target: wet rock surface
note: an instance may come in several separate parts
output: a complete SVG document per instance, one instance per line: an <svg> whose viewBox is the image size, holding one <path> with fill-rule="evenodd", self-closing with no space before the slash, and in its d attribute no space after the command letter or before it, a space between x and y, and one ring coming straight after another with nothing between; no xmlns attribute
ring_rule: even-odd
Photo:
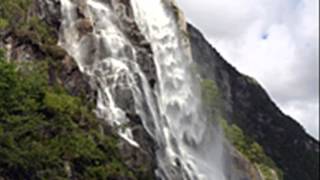
<svg viewBox="0 0 320 180"><path fill-rule="evenodd" d="M113 1L111 2L111 6L119 18L119 20L120 20L118 25L121 30L127 37L136 50L137 61L141 68L144 73L145 73L149 83L151 87L154 87L156 82L157 77L156 76L156 70L155 65L153 59L153 54L151 46L149 42L147 42L146 37L142 34L137 25L134 19L134 15L132 11L132 6L131 8L130 0L121 0L119 1Z"/></svg>

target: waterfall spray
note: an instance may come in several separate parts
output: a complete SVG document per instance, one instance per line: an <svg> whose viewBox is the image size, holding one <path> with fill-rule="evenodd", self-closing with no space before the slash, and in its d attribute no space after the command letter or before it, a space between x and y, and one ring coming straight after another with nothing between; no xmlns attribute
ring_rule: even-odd
<svg viewBox="0 0 320 180"><path fill-rule="evenodd" d="M224 180L223 166L222 143L212 124L207 119L201 108L201 98L197 81L191 71L192 59L190 53L188 40L182 32L170 1L166 2L159 0L131 0L129 4L134 16L133 20L137 25L139 30L145 37L152 50L152 56L156 69L156 86L151 88L146 76L137 60L137 50L119 26L120 18L111 6L121 1L84 0L77 3L71 0L61 0L63 20L61 30L60 44L76 61L81 71L89 76L92 84L96 87L98 92L97 105L97 115L105 120L111 125L119 129L119 135L134 146L139 147L132 134L130 127L122 126L131 121L126 115L126 111L133 111L139 115L146 130L159 146L156 153L158 166L156 174L162 180ZM91 24L92 28L89 33L84 33L79 30L79 6L84 9L82 13ZM125 97L133 97L132 107L126 104L129 100Z"/></svg>

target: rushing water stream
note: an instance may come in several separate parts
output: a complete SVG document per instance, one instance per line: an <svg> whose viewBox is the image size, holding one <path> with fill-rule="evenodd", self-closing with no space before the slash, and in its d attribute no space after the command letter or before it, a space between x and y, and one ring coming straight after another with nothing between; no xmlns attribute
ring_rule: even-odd
<svg viewBox="0 0 320 180"><path fill-rule="evenodd" d="M189 45L179 27L173 10L168 3L160 0L131 0L130 5L134 16L134 20L140 31L151 45L153 58L157 74L157 83L154 89L150 87L146 77L137 61L137 54L135 48L119 28L118 24L119 18L109 5L114 1L92 0L82 0L82 4L86 6L84 12L93 24L93 31L87 34L82 34L77 27L78 19L77 4L71 0L61 0L63 20L60 43L77 62L81 71L90 76L92 84L96 86L98 90L97 114L113 126L119 127L131 121L127 118L124 108L134 111L141 117L144 127L160 148L156 152L158 165L157 176L164 180L224 180L222 146L214 127L208 121L201 109L201 101L198 84L191 72L192 59L189 53ZM129 127L119 128L119 135L134 146L139 147L133 136ZM132 108L120 103L127 94L133 97Z"/></svg>

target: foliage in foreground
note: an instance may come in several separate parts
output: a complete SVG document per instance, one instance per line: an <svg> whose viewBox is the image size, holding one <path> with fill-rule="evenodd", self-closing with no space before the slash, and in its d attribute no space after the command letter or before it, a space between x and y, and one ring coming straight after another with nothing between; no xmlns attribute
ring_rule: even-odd
<svg viewBox="0 0 320 180"><path fill-rule="evenodd" d="M34 63L16 64L5 62L3 57L3 53L0 53L0 155L0 178L20 180L18 179L71 179L108 179L116 177L131 177L131 179L136 179L131 171L123 164L117 151L117 138L113 136L104 134L98 121L90 109L85 104L82 99L68 95L61 87L52 87L48 85L47 72L47 67L46 63Z"/></svg>

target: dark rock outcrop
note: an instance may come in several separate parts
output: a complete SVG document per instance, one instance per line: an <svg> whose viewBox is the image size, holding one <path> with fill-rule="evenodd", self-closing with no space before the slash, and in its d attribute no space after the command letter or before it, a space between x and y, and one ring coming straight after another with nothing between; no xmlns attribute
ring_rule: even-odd
<svg viewBox="0 0 320 180"><path fill-rule="evenodd" d="M191 25L188 28L191 42L193 57L200 70L201 76L205 79L210 79L215 81L223 99L222 106L223 115L230 123L234 123L241 127L247 135L255 139L258 143L262 145L266 152L284 172L284 180L314 180L319 179L319 142L306 133L302 126L293 119L282 112L271 99L266 92L255 80L240 73L228 63L222 57L206 40L200 32Z"/></svg>

